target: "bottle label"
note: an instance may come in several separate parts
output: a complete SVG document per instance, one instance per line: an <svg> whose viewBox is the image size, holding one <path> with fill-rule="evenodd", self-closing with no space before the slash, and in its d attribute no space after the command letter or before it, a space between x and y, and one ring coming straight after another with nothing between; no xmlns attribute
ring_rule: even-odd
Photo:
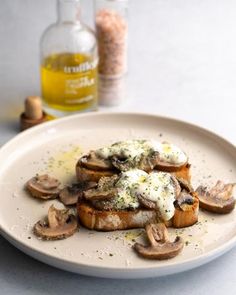
<svg viewBox="0 0 236 295"><path fill-rule="evenodd" d="M97 67L98 61L96 60L92 62L87 62L89 61L80 64L76 66L65 66L64 68L64 72L68 74L79 73L81 73L93 70L94 69Z"/></svg>
<svg viewBox="0 0 236 295"><path fill-rule="evenodd" d="M95 80L94 78L90 78L87 76L82 76L84 77L73 79L69 79L65 80L65 93L68 94L77 94L78 89L82 88L89 87L95 84Z"/></svg>

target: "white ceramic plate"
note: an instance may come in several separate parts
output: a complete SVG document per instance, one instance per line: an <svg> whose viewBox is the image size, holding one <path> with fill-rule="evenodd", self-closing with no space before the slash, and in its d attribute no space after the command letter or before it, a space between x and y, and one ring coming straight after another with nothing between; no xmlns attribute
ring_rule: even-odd
<svg viewBox="0 0 236 295"><path fill-rule="evenodd" d="M0 151L0 183L1 187L0 226L2 235L15 246L34 258L59 268L70 271L88 275L111 278L141 278L159 276L184 271L201 265L219 256L233 247L236 243L236 210L230 214L221 216L200 212L199 223L184 230L169 229L172 239L178 234L185 238L186 244L182 253L174 259L163 261L149 261L139 258L132 249L134 241L143 241L143 230L132 230L106 233L90 231L83 228L73 236L65 240L59 241L41 241L32 234L32 227L34 223L46 215L49 206L53 203L59 207L63 206L56 200L43 202L32 198L25 192L23 188L26 181L37 173L48 173L55 176L65 183L70 183L74 178L74 167L77 160L82 154L91 149L97 148L115 141L133 138L153 138L161 141L166 140L179 145L189 156L192 167L192 179L194 187L200 184L213 184L218 178L228 182L236 181L236 148L231 144L213 133L187 123L171 119L148 115L128 114L116 114L100 114L78 115L50 122L22 133L6 144Z"/></svg>

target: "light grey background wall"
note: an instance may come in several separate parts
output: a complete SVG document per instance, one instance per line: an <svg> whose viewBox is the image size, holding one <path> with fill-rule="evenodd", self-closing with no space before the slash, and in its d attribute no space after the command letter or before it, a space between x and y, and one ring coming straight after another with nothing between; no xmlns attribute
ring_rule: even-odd
<svg viewBox="0 0 236 295"><path fill-rule="evenodd" d="M222 106L214 115L220 117L222 112L229 112L228 107L236 93L236 19L235 15L236 5L234 0L144 0L130 0L130 36L129 63L130 67L129 82L129 98L132 103L132 110L142 110L145 103L145 110L177 117L185 116L190 121L194 120L190 109L201 103L202 111L198 117L204 121L207 117L210 127L214 125L220 133L227 135L227 130L222 129L221 125L216 126L215 122L209 115L209 111L204 108L205 101ZM56 19L56 0L0 0L0 101L5 107L0 109L0 124L9 129L22 109L23 101L26 95L40 94L39 63L39 39L44 29ZM91 5L93 0L82 0L83 8L83 18L90 23L92 19ZM156 106L151 105L146 102L146 98L151 96L155 98ZM179 108L185 98L191 100L191 105ZM230 126L232 115L228 118Z"/></svg>
<svg viewBox="0 0 236 295"><path fill-rule="evenodd" d="M55 21L56 15L55 5L56 1L52 0L42 0L38 1L26 0L22 0L12 1L4 0L0 2L0 58L1 65L0 78L1 99L7 100L11 106L20 106L17 102L21 102L25 95L32 94L39 94L39 39L44 29L51 23Z"/></svg>

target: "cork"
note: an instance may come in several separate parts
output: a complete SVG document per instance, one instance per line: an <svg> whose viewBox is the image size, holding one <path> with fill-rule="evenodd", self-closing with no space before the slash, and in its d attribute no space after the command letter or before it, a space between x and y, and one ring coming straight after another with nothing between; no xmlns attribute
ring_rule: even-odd
<svg viewBox="0 0 236 295"><path fill-rule="evenodd" d="M29 128L44 122L47 121L47 114L43 111L42 106L42 102L40 97L36 96L30 96L25 99L25 108L24 112L20 115L20 130L22 131Z"/></svg>

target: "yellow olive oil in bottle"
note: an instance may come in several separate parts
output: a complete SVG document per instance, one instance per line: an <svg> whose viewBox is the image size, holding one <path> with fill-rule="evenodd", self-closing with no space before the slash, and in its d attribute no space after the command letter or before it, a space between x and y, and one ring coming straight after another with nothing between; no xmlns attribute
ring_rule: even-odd
<svg viewBox="0 0 236 295"><path fill-rule="evenodd" d="M97 66L98 62L96 38L93 32L80 22L79 18L80 12L80 0L58 0L58 19L57 23L49 27L43 35L41 42L41 84L42 96L45 108L48 113L54 116L62 116L78 112L94 110L97 108Z"/></svg>

